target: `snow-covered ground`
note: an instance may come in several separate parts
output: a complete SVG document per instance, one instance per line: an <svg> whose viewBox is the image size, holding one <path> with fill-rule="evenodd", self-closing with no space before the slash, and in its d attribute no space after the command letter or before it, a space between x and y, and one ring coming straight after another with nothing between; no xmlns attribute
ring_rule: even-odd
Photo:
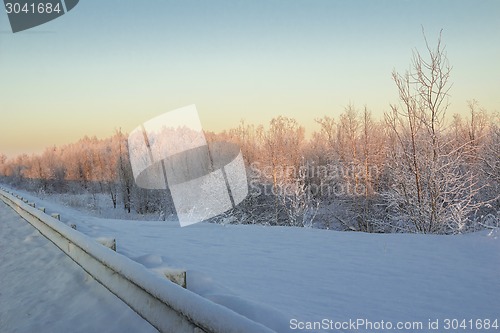
<svg viewBox="0 0 500 333"><path fill-rule="evenodd" d="M47 208L48 212L60 212L63 222L76 224L79 231L93 237L116 237L118 252L135 260L154 270L167 266L188 269L188 289L245 315L278 331L299 331L293 329L309 322L328 320L339 322L364 320L376 325L384 321L387 325L370 330L358 330L369 332L437 332L427 326L439 319L439 332L445 332L446 319L479 319L500 320L500 232L496 230L456 236L351 233L299 228L219 225L203 223L181 228L174 222L129 221L91 217L82 212L21 193L25 197ZM28 284L24 296L36 300L43 296ZM398 322L413 322L418 326L411 329L397 329ZM474 326L461 332L479 332ZM332 327L324 325L323 331L336 331ZM322 330L313 329L303 331L318 332ZM387 321L394 326L388 330ZM71 321L70 316L63 320Z"/></svg>
<svg viewBox="0 0 500 333"><path fill-rule="evenodd" d="M74 262L5 204L0 202L0 332L38 332L42 333L57 332L158 332L120 300L88 275Z"/></svg>

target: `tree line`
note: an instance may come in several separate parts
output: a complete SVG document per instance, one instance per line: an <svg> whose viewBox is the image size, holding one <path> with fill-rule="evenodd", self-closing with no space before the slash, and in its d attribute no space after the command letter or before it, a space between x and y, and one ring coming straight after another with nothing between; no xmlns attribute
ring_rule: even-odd
<svg viewBox="0 0 500 333"><path fill-rule="evenodd" d="M399 95L399 102L391 105L382 119L375 119L367 106L360 108L348 104L338 117L328 116L315 120L320 128L306 140L305 129L295 119L283 116L272 119L268 126L240 123L238 127L219 133L206 132L207 141L223 141L235 143L241 148L246 164L250 195L236 208L214 219L216 222L292 226L308 226L370 232L407 232L444 234L462 233L498 225L500 218L500 115L483 109L475 99L468 102L466 115L448 115L451 69L440 36L434 48L428 44L424 54L414 50L410 70L403 73L393 71L392 76ZM37 191L70 193L83 192L92 194L107 193L111 206L142 214L158 212L164 219L175 212L171 199L166 197L166 192L141 189L135 185L129 160L126 134L118 130L111 138L101 139L85 137L76 143L47 149L40 155L22 155L9 159L0 154L0 174L3 182Z"/></svg>

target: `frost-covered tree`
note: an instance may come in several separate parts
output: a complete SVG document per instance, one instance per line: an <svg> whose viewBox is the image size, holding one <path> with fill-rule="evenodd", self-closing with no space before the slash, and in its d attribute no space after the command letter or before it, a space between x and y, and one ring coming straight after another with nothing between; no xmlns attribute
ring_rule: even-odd
<svg viewBox="0 0 500 333"><path fill-rule="evenodd" d="M118 152L119 160L117 166L118 170L117 172L119 176L121 193L123 205L124 209L130 214L132 207L132 193L134 185L134 181L133 174L128 153L128 144L127 137L123 135L121 131L117 131L118 145Z"/></svg>
<svg viewBox="0 0 500 333"><path fill-rule="evenodd" d="M314 219L318 211L319 201L314 198L314 194L310 184L308 175L309 171L308 165L303 161L296 173L288 182L278 184L278 191L277 195L282 205L284 211L286 215L286 219L281 224L283 225L299 227L312 227L313 225Z"/></svg>
<svg viewBox="0 0 500 333"><path fill-rule="evenodd" d="M333 117L325 116L322 118L314 120L320 125L320 131L313 133L313 137L310 141L309 145L311 149L315 154L317 164L321 165L329 162L335 159L334 153L338 149L336 133L337 133L337 125Z"/></svg>
<svg viewBox="0 0 500 333"><path fill-rule="evenodd" d="M485 183L483 192L486 197L485 199L492 205L493 211L497 211L498 218L500 218L500 137L500 114L498 112L492 115L488 133L485 137L482 151L480 155L481 169L481 175L484 179L484 183Z"/></svg>
<svg viewBox="0 0 500 333"><path fill-rule="evenodd" d="M265 172L264 175L271 178L274 200L274 210L276 223L281 224L280 220L283 208L281 204L280 196L285 195L283 188L289 185L296 178L301 162L301 150L304 140L304 128L294 119L280 116L271 120L269 128L264 134L264 145L263 164L260 166L265 170L270 170L270 173Z"/></svg>
<svg viewBox="0 0 500 333"><path fill-rule="evenodd" d="M480 205L477 196L478 191L477 180L471 171L463 167L466 162L466 155L454 147L444 134L445 126L444 119L448 106L448 99L451 86L449 81L451 70L441 38L440 34L435 48L431 48L424 34L427 50L425 57L417 51L413 52L411 70L404 73L393 72L393 79L399 91L400 105L391 105L392 112L386 114L386 122L392 131L395 143L390 166L394 182L392 187L385 194L394 217L405 231L414 231L424 233L456 233L465 232L472 224L471 215Z"/></svg>
<svg viewBox="0 0 500 333"><path fill-rule="evenodd" d="M7 164L7 156L4 154L0 153L0 179L1 179L6 176L7 172L8 165Z"/></svg>

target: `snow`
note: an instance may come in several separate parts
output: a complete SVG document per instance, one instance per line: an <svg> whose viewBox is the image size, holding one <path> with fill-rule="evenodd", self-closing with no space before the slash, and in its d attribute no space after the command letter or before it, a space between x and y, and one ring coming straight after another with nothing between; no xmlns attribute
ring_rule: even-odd
<svg viewBox="0 0 500 333"><path fill-rule="evenodd" d="M118 255L98 242L103 240L102 236L94 240L53 219L49 218L34 208L26 206L22 209L30 214L22 213L38 230L72 258L83 268L136 311L162 332L189 332L193 330L193 323L201 327L206 328L208 332L251 332L262 333L271 331L226 308L170 282L163 276L158 276L147 270L143 266L122 255ZM7 195L6 199L20 205L22 201ZM190 322L178 314L180 313L189 318Z"/></svg>
<svg viewBox="0 0 500 333"><path fill-rule="evenodd" d="M0 332L122 332L126 330L137 332L158 332L146 322L122 302L87 274L75 263L45 238L35 229L0 201L0 274L1 278L0 291Z"/></svg>
<svg viewBox="0 0 500 333"><path fill-rule="evenodd" d="M187 286L189 290L263 324L279 332L296 331L290 329L290 321L311 322L324 320L345 321L361 319L377 322L421 321L424 325L422 332L432 332L427 327L429 320L460 319L500 319L500 234L498 230L484 231L472 234L452 236L396 234L369 234L298 228L220 225L201 223L180 229L177 222L101 219L21 192L27 199L47 208L47 213L60 212L62 222L77 224L77 230L95 238L103 237L116 239L117 251L143 265L158 275L167 267L187 270ZM24 296L32 301L43 297L30 287L30 293ZM376 333L397 330L381 329ZM67 315L64 320L72 321Z"/></svg>

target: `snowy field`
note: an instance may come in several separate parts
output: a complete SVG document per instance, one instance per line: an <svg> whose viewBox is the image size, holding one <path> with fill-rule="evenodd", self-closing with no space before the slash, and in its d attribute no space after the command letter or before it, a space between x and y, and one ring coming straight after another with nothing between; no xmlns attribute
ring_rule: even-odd
<svg viewBox="0 0 500 333"><path fill-rule="evenodd" d="M319 321L345 322L362 320L371 322L377 329L368 329L364 326L342 330L356 332L445 332L445 319L500 320L500 233L496 230L456 236L351 233L299 228L219 225L202 223L183 228L172 222L132 221L98 218L49 201L36 198L19 191L25 197L52 212L61 212L63 222L76 224L79 231L93 237L116 237L118 252L154 270L167 266L187 269L188 289L281 332L300 330L295 329ZM16 302L27 304L44 301L43 289L53 278L37 277L38 285L22 280L14 281L26 274L26 266L35 269L42 262L68 266L71 261L58 252L45 253L45 246L37 243L39 253L35 258L31 256L32 251L22 242L33 233L27 224L12 225L12 218L1 215L0 220L2 233L16 239L18 246L12 248L3 235L0 245L2 285L1 289L0 326L2 332L9 307ZM88 298L83 304L92 306L99 295L97 282L83 280L84 273L69 273L61 282L67 285L72 278L84 286ZM103 308L96 320L112 323L128 318L137 326L131 315L122 315L128 310L116 311L109 303L98 301ZM24 325L40 325L43 308L37 308L31 318L11 316L8 332L15 326L15 320ZM74 313L79 307L64 306L71 312L59 319L64 329L82 321ZM62 303L71 301L72 288L60 290L58 295ZM321 329L302 330L306 332L335 331L332 326ZM439 321L439 330L429 329L429 322ZM479 332L474 326L460 332ZM408 328L396 329L397 324L406 324ZM8 258L15 264L2 264ZM147 332L149 328L133 330ZM375 326L384 321L385 327ZM394 326L388 329L388 321Z"/></svg>

